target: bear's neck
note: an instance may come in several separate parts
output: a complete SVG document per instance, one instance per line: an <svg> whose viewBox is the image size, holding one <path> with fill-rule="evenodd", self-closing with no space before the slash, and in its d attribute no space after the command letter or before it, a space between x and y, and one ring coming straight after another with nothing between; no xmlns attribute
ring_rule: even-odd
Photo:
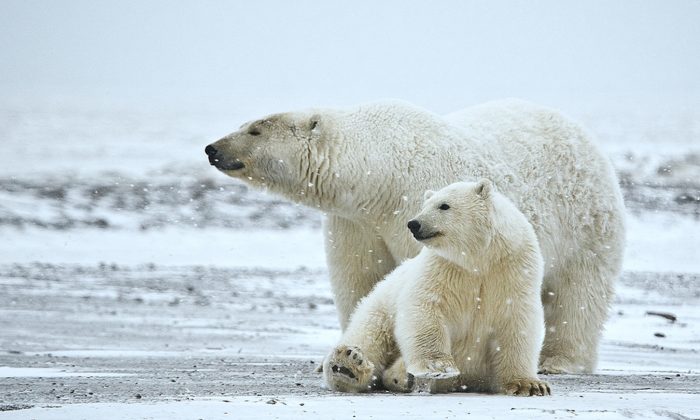
<svg viewBox="0 0 700 420"><path fill-rule="evenodd" d="M326 141L336 147L324 149L323 159L313 159L322 163L323 170L310 173L307 185L314 185L303 195L297 195L289 198L323 211L375 226L393 225L393 219L400 219L403 227L417 209L424 190L441 188L456 179L445 179L442 167L458 167L466 173L482 173L486 165L478 152L480 146L464 136L463 132L432 114L414 107L399 107L396 111L401 115L388 118L383 107L369 108L344 115L337 115L332 132ZM456 148L468 148L472 157L469 161L461 160L455 152Z"/></svg>
<svg viewBox="0 0 700 420"><path fill-rule="evenodd" d="M538 264L536 259L539 252L534 234L529 235L517 226L511 226L512 230L504 233L495 225L493 232L486 241L466 245L458 249L437 249L431 250L436 256L445 260L473 276L487 276L497 270L501 270L505 267L524 267Z"/></svg>
<svg viewBox="0 0 700 420"><path fill-rule="evenodd" d="M441 260L444 265L446 263L454 266L470 276L475 277L487 276L498 263L502 259L497 255L489 255L488 252L479 252L477 253L466 251L453 252L441 250L431 250L433 258Z"/></svg>

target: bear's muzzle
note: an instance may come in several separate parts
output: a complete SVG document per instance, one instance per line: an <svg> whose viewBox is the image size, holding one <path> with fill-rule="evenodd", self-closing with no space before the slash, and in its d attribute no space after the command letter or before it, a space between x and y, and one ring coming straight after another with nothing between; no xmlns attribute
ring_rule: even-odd
<svg viewBox="0 0 700 420"><path fill-rule="evenodd" d="M210 165L214 166L220 170L236 170L241 169L245 167L244 163L237 159L225 159L221 154L218 149L211 144L205 147L205 153L207 154Z"/></svg>

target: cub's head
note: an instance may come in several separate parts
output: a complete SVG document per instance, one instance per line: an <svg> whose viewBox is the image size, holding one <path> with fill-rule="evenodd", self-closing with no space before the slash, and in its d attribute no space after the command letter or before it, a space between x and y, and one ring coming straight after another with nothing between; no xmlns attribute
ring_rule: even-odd
<svg viewBox="0 0 700 420"><path fill-rule="evenodd" d="M229 176L237 178L258 187L269 188L274 191L293 194L305 190L314 172L317 172L326 154L324 136L326 121L321 114L307 113L289 113L272 115L265 118L244 124L240 129L207 146L205 150L210 164Z"/></svg>
<svg viewBox="0 0 700 420"><path fill-rule="evenodd" d="M408 222L408 227L415 238L426 246L430 248L451 254L456 253L466 253L483 248L489 243L492 233L491 217L492 213L492 197L495 191L491 181L483 179L478 182L460 182L452 184L436 192L427 191L424 196L424 204L419 214Z"/></svg>

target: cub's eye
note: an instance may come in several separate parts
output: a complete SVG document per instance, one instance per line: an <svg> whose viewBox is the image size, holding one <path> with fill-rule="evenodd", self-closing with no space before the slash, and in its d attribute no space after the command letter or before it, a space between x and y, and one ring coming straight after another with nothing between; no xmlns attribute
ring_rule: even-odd
<svg viewBox="0 0 700 420"><path fill-rule="evenodd" d="M440 210L446 210L450 209L450 206L446 203L444 203L442 204L438 207Z"/></svg>
<svg viewBox="0 0 700 420"><path fill-rule="evenodd" d="M257 136L261 134L260 130L257 128L251 128L248 132L248 134L253 136Z"/></svg>
<svg viewBox="0 0 700 420"><path fill-rule="evenodd" d="M311 122L311 128L309 129L314 130L318 125L318 121L315 121L315 120Z"/></svg>

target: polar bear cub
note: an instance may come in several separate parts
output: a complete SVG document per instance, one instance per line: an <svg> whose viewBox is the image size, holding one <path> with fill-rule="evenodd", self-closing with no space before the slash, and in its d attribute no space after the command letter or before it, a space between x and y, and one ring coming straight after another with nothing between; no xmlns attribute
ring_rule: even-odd
<svg viewBox="0 0 700 420"><path fill-rule="evenodd" d="M544 317L540 294L543 272L543 261L534 230L520 211L506 198L496 191L491 181L484 179L476 183L457 182L437 192L427 191L421 212L407 224L414 237L424 245L418 256L403 263L375 287L358 305L339 343L324 360L323 373L328 386L335 391L365 392L381 385L393 391L410 391L416 378L429 378L431 392L446 392L457 390L492 392L520 395L549 395L549 385L537 378L537 365L544 333Z"/></svg>

